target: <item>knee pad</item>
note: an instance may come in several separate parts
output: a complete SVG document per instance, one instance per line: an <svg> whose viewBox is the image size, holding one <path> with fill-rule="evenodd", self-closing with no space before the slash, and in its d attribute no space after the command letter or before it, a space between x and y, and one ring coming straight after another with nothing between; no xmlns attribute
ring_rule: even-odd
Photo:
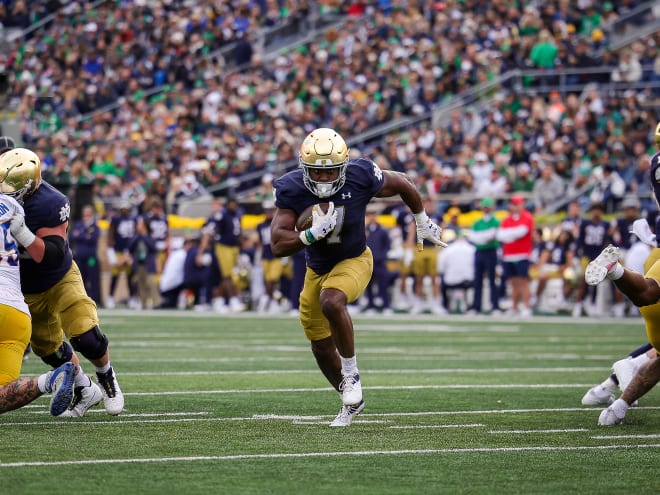
<svg viewBox="0 0 660 495"><path fill-rule="evenodd" d="M101 331L97 325L80 336L70 338L70 342L74 349L82 354L86 358L90 360L98 359L104 356L108 347L108 339Z"/></svg>
<svg viewBox="0 0 660 495"><path fill-rule="evenodd" d="M73 350L71 346L68 342L63 342L59 348L56 352L46 356L41 357L42 361L53 368L57 368L63 364L70 361L73 355Z"/></svg>

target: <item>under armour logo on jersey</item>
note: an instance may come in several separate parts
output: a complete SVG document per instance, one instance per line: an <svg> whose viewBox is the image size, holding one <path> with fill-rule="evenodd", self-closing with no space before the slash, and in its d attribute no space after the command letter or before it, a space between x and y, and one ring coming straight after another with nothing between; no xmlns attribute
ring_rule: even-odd
<svg viewBox="0 0 660 495"><path fill-rule="evenodd" d="M342 193L342 199L351 199L351 193L349 192L347 193Z"/></svg>

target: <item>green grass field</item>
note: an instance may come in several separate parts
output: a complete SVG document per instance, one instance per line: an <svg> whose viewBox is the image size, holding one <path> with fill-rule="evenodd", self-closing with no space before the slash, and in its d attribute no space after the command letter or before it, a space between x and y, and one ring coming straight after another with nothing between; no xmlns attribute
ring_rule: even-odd
<svg viewBox="0 0 660 495"><path fill-rule="evenodd" d="M579 401L588 388L607 377L611 363L646 341L641 319L605 320L542 318L527 321L458 317L426 317L356 318L357 353L367 406L350 428L328 428L341 403L318 370L296 318L216 317L190 312L150 313L102 312L103 329L110 337L113 362L126 396L126 413L110 418L99 406L79 420L50 418L45 396L26 408L0 416L0 474L2 494L260 494L402 494L415 493L514 494L659 493L660 484L652 473L660 461L660 393L651 391L618 427L597 427L599 408L584 408ZM22 369L25 374L39 374L46 368L33 355ZM88 362L85 371L94 372Z"/></svg>

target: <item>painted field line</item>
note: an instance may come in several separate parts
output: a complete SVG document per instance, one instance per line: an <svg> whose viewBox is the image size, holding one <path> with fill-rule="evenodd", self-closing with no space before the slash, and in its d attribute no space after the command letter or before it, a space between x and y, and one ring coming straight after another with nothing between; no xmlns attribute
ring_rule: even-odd
<svg viewBox="0 0 660 495"><path fill-rule="evenodd" d="M606 435L592 436L589 438L596 439L601 439L605 440L614 439L653 439L660 438L660 434L633 434L631 435Z"/></svg>
<svg viewBox="0 0 660 495"><path fill-rule="evenodd" d="M210 412L180 412L158 413L129 413L123 412L121 415L122 418L133 417L139 418L160 417L176 417L199 416L203 416L211 414ZM84 414L107 414L104 408L97 408L95 409L90 409ZM30 411L30 414L47 415L51 414L46 407L45 409L38 411Z"/></svg>
<svg viewBox="0 0 660 495"><path fill-rule="evenodd" d="M422 360L463 361L473 361L477 355L480 362L499 361L506 359L547 359L569 361L607 361L616 360L619 356L614 354L608 355L595 355L585 356L578 354L568 354L564 353L558 354L547 353L543 354L505 353L500 354L483 352L483 356L473 352L457 353L450 355L441 355L434 353L413 353L413 355L397 356L395 361L409 361L418 362ZM309 356L290 356L288 357L242 357L204 358L200 357L190 358L170 358L166 357L152 358L117 358L112 361L118 363L191 363L199 364L203 363L270 362L293 362L310 363ZM360 362L382 362L382 355L370 355L366 353L361 353Z"/></svg>
<svg viewBox="0 0 660 495"><path fill-rule="evenodd" d="M442 324L416 324L404 323L400 325L389 325L375 324L371 325L363 324L355 324L355 330L359 332L365 331L368 332L413 332L436 333L472 333L479 332L510 333L516 333L521 331L520 325L495 325L479 326L461 325L461 326Z"/></svg>
<svg viewBox="0 0 660 495"><path fill-rule="evenodd" d="M553 429L531 430L491 430L487 432L490 434L502 434L506 435L511 434L520 434L551 433L549 434L558 433L588 432L589 430L585 428L577 428L573 429Z"/></svg>
<svg viewBox="0 0 660 495"><path fill-rule="evenodd" d="M279 453L275 454L243 454L216 456L197 456L153 458L95 459L87 459L64 461L43 461L0 463L0 468L35 467L74 465L129 464L176 462L190 462L277 459L350 457L396 455L427 455L497 453L520 452L567 452L641 449L655 449L660 448L660 444L642 444L634 445L575 446L573 447L563 446L509 447L491 448L464 448L401 450L383 450L344 452Z"/></svg>
<svg viewBox="0 0 660 495"><path fill-rule="evenodd" d="M477 428L484 427L487 425L478 423L471 424L461 424L439 425L397 425L389 426L390 429L431 429L438 428L442 429L463 428Z"/></svg>
<svg viewBox="0 0 660 495"><path fill-rule="evenodd" d="M298 323L298 317L287 315L260 315L255 312L246 312L234 314L230 316L219 316L211 312L206 313L181 310L142 310L138 311L125 308L108 309L100 308L99 312L104 322L121 323L129 322L133 323L142 318L150 318L156 316L168 318L187 319L194 318L207 319L217 324L223 324L233 319L277 320L288 320ZM443 321L458 323L492 321L493 317L486 315L444 315L440 317L430 314L411 315L407 313L388 315L355 315L356 322L365 321L393 322L404 321L409 322L412 318L416 322L430 321L434 322ZM542 323L549 324L575 324L575 319L570 316L552 315L554 316L535 316L524 323L529 324ZM611 321L607 318L583 317L579 319L581 328L588 325L601 325L603 321ZM642 322L641 318L626 318L616 324L624 326L638 326ZM520 325L520 320L502 315L497 317L497 324L510 322Z"/></svg>
<svg viewBox="0 0 660 495"><path fill-rule="evenodd" d="M316 421L298 420L294 420L291 424L298 425L328 425L328 421ZM353 420L353 424L382 424L389 423L389 420Z"/></svg>
<svg viewBox="0 0 660 495"><path fill-rule="evenodd" d="M116 425L166 423L215 422L270 421L276 420L291 421L318 421L335 418L335 415L294 415L272 414L255 414L251 416L241 417L181 417L161 419L156 418L150 419L142 419L122 420L129 415L122 414L111 420L91 421L77 419L69 420L62 419L47 421L40 421L0 423L0 429L10 427L43 425L56 426L69 425L73 426L80 425L104 425L111 424ZM360 413L360 419L381 418L395 418L437 416L470 415L493 415L539 413L584 412L595 412L595 408L574 408L514 409L490 410L427 411L379 413ZM659 407L640 407L635 409L660 409ZM97 410L103 412L101 408Z"/></svg>
<svg viewBox="0 0 660 495"><path fill-rule="evenodd" d="M604 367L562 367L540 368L434 368L402 369L370 370L363 372L363 376L376 375L421 374L442 374L473 373L478 374L485 373L489 374L494 373L564 373L599 372L603 371ZM135 372L121 372L122 376L187 376L210 375L298 375L303 374L310 375L319 373L318 369L292 369L278 370L273 369L269 370L209 370L187 371L157 371Z"/></svg>
<svg viewBox="0 0 660 495"><path fill-rule="evenodd" d="M586 407L576 407L572 408L550 408L528 409L512 409L490 410L469 410L447 411L431 411L409 412L375 413L361 413L359 418L372 417L412 417L435 416L470 415L476 414L482 415L518 414L539 413L584 412L596 412L597 409ZM304 418L318 419L320 416L280 415L271 414L261 415L253 415L253 419L270 419L293 420ZM650 410L655 410L660 409L660 405L650 407L639 407L635 409Z"/></svg>
<svg viewBox="0 0 660 495"><path fill-rule="evenodd" d="M436 390L469 389L545 389L568 388L589 388L590 385L584 384L465 384L461 385L457 384L450 384L448 385L400 385L376 386L362 387L366 390ZM210 390L188 390L145 392L124 392L124 396L165 396L242 394L279 393L293 393L326 392L335 390L329 387L321 387L317 388L283 388L261 389L232 389Z"/></svg>

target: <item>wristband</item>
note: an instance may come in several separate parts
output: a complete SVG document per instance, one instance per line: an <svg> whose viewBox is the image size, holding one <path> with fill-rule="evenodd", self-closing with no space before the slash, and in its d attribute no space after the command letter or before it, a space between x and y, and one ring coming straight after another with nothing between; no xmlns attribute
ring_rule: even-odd
<svg viewBox="0 0 660 495"><path fill-rule="evenodd" d="M316 240L316 239L311 232L311 229L307 229L305 230L300 232L299 237L302 243L308 246L317 241Z"/></svg>
<svg viewBox="0 0 660 495"><path fill-rule="evenodd" d="M413 214L413 216L417 225L421 225L426 223L427 222L429 218L427 214L424 209L420 212L415 214Z"/></svg>

